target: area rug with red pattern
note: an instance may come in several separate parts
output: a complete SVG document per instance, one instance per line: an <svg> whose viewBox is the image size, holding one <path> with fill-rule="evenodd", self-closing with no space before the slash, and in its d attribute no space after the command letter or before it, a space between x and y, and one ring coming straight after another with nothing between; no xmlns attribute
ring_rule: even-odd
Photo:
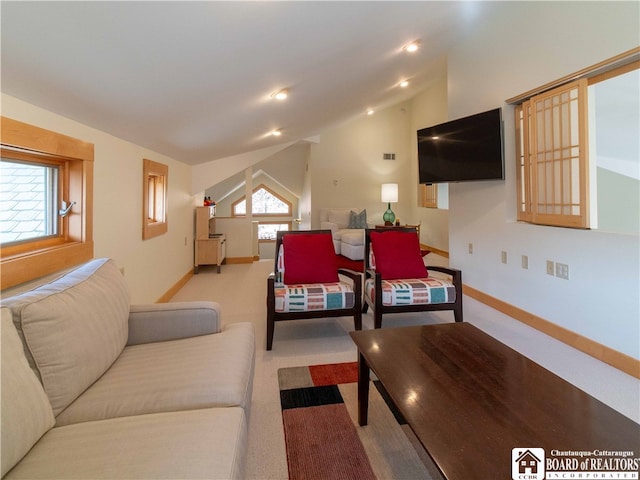
<svg viewBox="0 0 640 480"><path fill-rule="evenodd" d="M278 377L289 474L289 480L392 479L432 479L423 461L425 454L410 431L390 409L377 388L370 388L369 421L367 426L360 427L357 422L357 362L343 363L286 368L278 370Z"/></svg>

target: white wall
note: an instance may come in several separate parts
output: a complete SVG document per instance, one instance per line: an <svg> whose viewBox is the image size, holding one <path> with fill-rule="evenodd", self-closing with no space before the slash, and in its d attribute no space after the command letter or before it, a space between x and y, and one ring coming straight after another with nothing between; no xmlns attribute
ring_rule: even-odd
<svg viewBox="0 0 640 480"><path fill-rule="evenodd" d="M320 142L311 146L309 169L311 189L312 228L319 228L318 208L329 207L339 207L366 208L368 223L380 223L387 206L380 201L381 183L399 183L399 202L392 205L392 209L402 223L417 223L417 218L412 215L416 188L412 181L413 161L409 150L411 120L410 103L406 102L377 112L370 116L364 115L344 124L325 130L320 136ZM383 160L383 153L396 153L396 161Z"/></svg>
<svg viewBox="0 0 640 480"><path fill-rule="evenodd" d="M310 149L306 151L305 160L305 165L301 195L298 206L299 208L298 213L298 217L300 220L300 224L298 225L298 229L305 230L311 230L311 217L312 205L311 190L312 192L311 183L311 176L309 172L310 154Z"/></svg>
<svg viewBox="0 0 640 480"><path fill-rule="evenodd" d="M413 185L418 185L417 130L439 124L448 120L447 82L446 61L442 61L439 65L440 70L439 74L427 88L411 99L411 133L410 142L412 179ZM414 188L413 204L415 209L414 214L422 225L420 234L422 243L449 252L449 234L448 189L445 183L439 190L439 209L418 207L418 188Z"/></svg>
<svg viewBox="0 0 640 480"><path fill-rule="evenodd" d="M95 144L94 185L94 257L112 257L119 266L125 268L125 277L130 288L132 303L153 303L167 291L193 267L193 244L194 200L191 195L191 167L162 155L6 95L2 94L2 115ZM142 241L142 158L146 158L169 165L168 233L146 241Z"/></svg>
<svg viewBox="0 0 640 480"><path fill-rule="evenodd" d="M450 184L450 260L452 265L462 269L464 283L559 325L633 357L640 358L639 261L639 236L520 224L515 222L515 161L513 108L503 103L507 99L638 46L638 2L503 2L500 13L487 22L472 40L457 47L448 58L449 118L456 118L500 106L504 107L506 181ZM570 281L546 275L545 260L559 261L570 265ZM529 270L521 269L520 257L523 253L529 256ZM500 263L500 250L508 251L509 259L507 266ZM467 254L468 243L474 243L473 255Z"/></svg>

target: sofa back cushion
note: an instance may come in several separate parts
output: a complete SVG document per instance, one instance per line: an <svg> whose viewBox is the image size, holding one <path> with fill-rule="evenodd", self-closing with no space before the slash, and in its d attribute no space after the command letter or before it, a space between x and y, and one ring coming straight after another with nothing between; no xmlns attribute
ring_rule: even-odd
<svg viewBox="0 0 640 480"><path fill-rule="evenodd" d="M24 354L23 345L13 324L10 311L2 307L0 331L1 364L1 394L0 399L1 405L0 450L1 468L0 476L4 476L14 465L18 463L40 438L54 425L55 421L52 409L48 399L34 372L30 368Z"/></svg>
<svg viewBox="0 0 640 480"><path fill-rule="evenodd" d="M11 309L14 322L31 357L32 366L40 378L56 416L105 372L121 353L127 342L130 299L126 282L113 261L108 259L95 259L53 281L28 292L3 300L3 305Z"/></svg>

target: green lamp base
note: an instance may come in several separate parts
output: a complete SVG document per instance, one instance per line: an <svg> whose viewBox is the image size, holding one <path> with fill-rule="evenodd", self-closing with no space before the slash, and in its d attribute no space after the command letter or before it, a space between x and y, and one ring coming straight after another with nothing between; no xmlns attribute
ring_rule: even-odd
<svg viewBox="0 0 640 480"><path fill-rule="evenodd" d="M383 218L385 225L393 225L396 217L390 207L390 203L389 201L387 211L384 213Z"/></svg>

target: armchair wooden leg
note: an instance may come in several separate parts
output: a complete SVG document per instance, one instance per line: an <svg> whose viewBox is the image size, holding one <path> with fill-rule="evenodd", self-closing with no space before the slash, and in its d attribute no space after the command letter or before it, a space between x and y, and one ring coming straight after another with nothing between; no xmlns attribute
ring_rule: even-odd
<svg viewBox="0 0 640 480"><path fill-rule="evenodd" d="M272 347L274 335L274 326L275 322L273 316L273 314L269 312L267 315L267 329L266 350L268 351L272 350Z"/></svg>
<svg viewBox="0 0 640 480"><path fill-rule="evenodd" d="M354 326L355 330L362 330L362 313L359 309L354 315Z"/></svg>
<svg viewBox="0 0 640 480"><path fill-rule="evenodd" d="M460 304L456 305L454 308L454 318L456 322L462 322L463 320L463 314L462 305L460 301Z"/></svg>
<svg viewBox="0 0 640 480"><path fill-rule="evenodd" d="M374 310L374 328L377 329L381 328L382 322L382 310L379 308Z"/></svg>

